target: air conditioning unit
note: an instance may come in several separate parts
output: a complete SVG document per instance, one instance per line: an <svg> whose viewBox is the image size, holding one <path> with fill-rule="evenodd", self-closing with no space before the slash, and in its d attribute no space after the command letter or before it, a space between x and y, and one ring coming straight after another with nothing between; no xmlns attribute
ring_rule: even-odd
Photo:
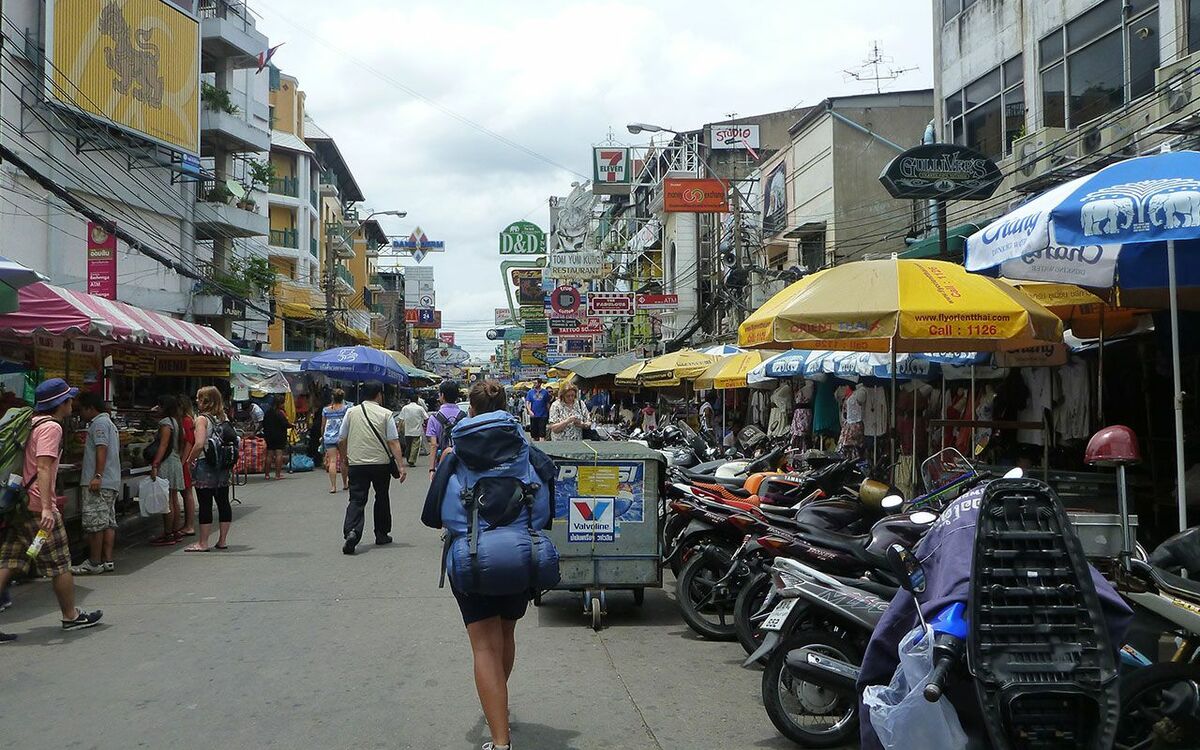
<svg viewBox="0 0 1200 750"><path fill-rule="evenodd" d="M1136 132L1136 128L1128 121L1123 119L1111 122L1111 116L1104 116L1079 128L1076 134L1079 140L1079 154L1086 156L1118 152L1130 145L1130 140Z"/></svg>
<svg viewBox="0 0 1200 750"><path fill-rule="evenodd" d="M1200 52L1196 52L1176 62L1156 69L1155 76L1157 99L1155 126L1160 129L1165 128L1181 120L1191 118L1200 113Z"/></svg>
<svg viewBox="0 0 1200 750"><path fill-rule="evenodd" d="M1062 165L1080 157L1079 139L1065 129L1057 127L1045 127L1013 141L1014 175L1014 188L1017 189L1038 179Z"/></svg>

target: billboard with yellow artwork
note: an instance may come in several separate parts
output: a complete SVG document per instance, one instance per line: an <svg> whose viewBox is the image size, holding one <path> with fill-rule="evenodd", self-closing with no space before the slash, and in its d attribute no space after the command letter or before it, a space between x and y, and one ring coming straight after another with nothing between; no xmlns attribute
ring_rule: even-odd
<svg viewBox="0 0 1200 750"><path fill-rule="evenodd" d="M176 2L161 0L47 0L46 63L48 100L193 156L199 153L200 62L199 22Z"/></svg>

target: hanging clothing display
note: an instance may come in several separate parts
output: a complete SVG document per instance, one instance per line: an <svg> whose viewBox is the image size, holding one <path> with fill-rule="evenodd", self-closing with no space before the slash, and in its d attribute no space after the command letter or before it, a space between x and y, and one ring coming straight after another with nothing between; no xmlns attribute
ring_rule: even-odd
<svg viewBox="0 0 1200 750"><path fill-rule="evenodd" d="M1027 367L1021 369L1021 377L1029 393L1025 406L1018 412L1017 420L1031 422L1042 422L1045 411L1052 407L1052 376L1049 368L1041 367ZM1018 442L1040 446L1044 445L1044 435L1042 430L1025 429L1017 431Z"/></svg>
<svg viewBox="0 0 1200 750"><path fill-rule="evenodd" d="M842 419L838 442L838 452L846 457L859 459L863 458L864 436L864 426L863 422L867 393L866 386L860 384L852 390L846 389L841 392L842 408Z"/></svg>
<svg viewBox="0 0 1200 750"><path fill-rule="evenodd" d="M787 435L790 431L793 403L793 397L790 382L785 380L770 394L770 414L767 432L769 437L775 438Z"/></svg>
<svg viewBox="0 0 1200 750"><path fill-rule="evenodd" d="M765 428L767 425L767 420L769 413L769 402L770 394L764 391L756 390L751 395L749 405L749 412L748 417L749 423Z"/></svg>
<svg viewBox="0 0 1200 750"><path fill-rule="evenodd" d="M1059 377L1061 400L1054 410L1054 422L1056 431L1063 440L1084 439L1090 438L1090 379L1088 363L1078 356L1072 356L1066 365L1058 368L1057 373Z"/></svg>
<svg viewBox="0 0 1200 750"><path fill-rule="evenodd" d="M835 384L832 379L827 378L817 383L813 406L813 433L817 435L837 435L840 431L839 408L835 396Z"/></svg>
<svg viewBox="0 0 1200 750"><path fill-rule="evenodd" d="M866 389L866 400L864 408L864 432L867 437L879 437L887 434L889 425L889 411L886 390L883 386L871 386Z"/></svg>

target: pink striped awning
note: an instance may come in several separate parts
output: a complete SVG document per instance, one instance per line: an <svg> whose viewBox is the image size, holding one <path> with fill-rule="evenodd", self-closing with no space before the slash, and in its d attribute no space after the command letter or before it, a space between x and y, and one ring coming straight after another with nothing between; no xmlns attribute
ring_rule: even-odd
<svg viewBox="0 0 1200 750"><path fill-rule="evenodd" d="M102 338L114 341L228 357L239 353L239 349L211 328L177 319L121 302L41 283L36 283L19 289L19 311L0 315L0 334L13 333L24 336L40 333Z"/></svg>

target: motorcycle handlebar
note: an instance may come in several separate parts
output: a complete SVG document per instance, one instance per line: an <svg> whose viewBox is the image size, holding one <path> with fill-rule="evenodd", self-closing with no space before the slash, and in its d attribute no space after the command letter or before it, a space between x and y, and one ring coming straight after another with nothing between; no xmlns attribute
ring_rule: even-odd
<svg viewBox="0 0 1200 750"><path fill-rule="evenodd" d="M937 654L929 680L923 690L923 696L927 702L937 702L943 695L945 681L951 668L956 661L955 655L947 653Z"/></svg>

